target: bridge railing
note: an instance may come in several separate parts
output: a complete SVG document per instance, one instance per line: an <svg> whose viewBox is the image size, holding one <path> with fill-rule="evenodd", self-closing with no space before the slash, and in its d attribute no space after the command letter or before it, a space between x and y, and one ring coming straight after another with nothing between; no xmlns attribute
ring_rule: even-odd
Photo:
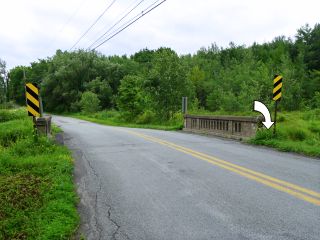
<svg viewBox="0 0 320 240"><path fill-rule="evenodd" d="M238 139L247 138L253 137L256 133L257 129L261 126L261 123L263 119L262 117L257 117L235 116L206 116L192 115L186 114L184 117L184 131L203 133L225 137Z"/></svg>

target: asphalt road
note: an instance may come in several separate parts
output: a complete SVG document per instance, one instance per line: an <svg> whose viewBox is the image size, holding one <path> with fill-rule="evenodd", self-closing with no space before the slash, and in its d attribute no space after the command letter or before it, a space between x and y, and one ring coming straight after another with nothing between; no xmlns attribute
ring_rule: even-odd
<svg viewBox="0 0 320 240"><path fill-rule="evenodd" d="M143 129L134 129L104 126L66 117L53 117L54 122L65 131L65 144L73 151L75 158L75 177L81 202L79 208L82 219L81 230L88 239L127 239L136 240L170 239L174 240L201 239L274 239L278 240L293 239L320 240L320 160L248 145L235 141L178 132L171 132Z"/></svg>

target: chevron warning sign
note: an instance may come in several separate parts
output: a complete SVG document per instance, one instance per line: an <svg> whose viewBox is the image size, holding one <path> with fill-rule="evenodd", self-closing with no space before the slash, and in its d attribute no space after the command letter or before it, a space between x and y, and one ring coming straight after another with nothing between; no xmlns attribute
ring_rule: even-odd
<svg viewBox="0 0 320 240"><path fill-rule="evenodd" d="M39 90L36 84L31 83L27 83L26 86L26 98L28 114L29 116L40 117L40 107L39 94Z"/></svg>
<svg viewBox="0 0 320 240"><path fill-rule="evenodd" d="M279 101L281 99L282 93L281 95L282 81L282 76L280 75L275 75L273 82L274 83L273 94L273 100L275 101Z"/></svg>

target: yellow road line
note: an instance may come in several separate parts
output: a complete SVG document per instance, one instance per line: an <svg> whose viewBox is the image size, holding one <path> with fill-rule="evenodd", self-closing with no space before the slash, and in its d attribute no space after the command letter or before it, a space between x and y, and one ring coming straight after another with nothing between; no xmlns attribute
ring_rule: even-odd
<svg viewBox="0 0 320 240"><path fill-rule="evenodd" d="M215 157L199 152L193 150L179 145L162 140L160 141L162 141L172 145L173 146L183 149L210 159L230 166L249 173L266 179L283 185L294 189L308 194L316 197L320 198L320 193L299 186L282 180L275 178L272 177L256 171L234 164L224 160L219 159ZM161 140L159 139L153 138L156 140Z"/></svg>
<svg viewBox="0 0 320 240"><path fill-rule="evenodd" d="M320 200L313 197L320 197L320 193L302 187L270 176L240 166L208 155L170 142L160 139L143 134L128 130L125 131L135 135L148 140L167 146L176 150L193 156L197 158L205 161L220 167L236 173L240 175L278 190L289 194L303 200L314 204L320 206ZM304 193L311 195L310 197Z"/></svg>

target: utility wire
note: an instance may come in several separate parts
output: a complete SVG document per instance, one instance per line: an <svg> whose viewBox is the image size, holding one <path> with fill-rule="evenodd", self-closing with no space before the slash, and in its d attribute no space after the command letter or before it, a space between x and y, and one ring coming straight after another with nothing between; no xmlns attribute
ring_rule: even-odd
<svg viewBox="0 0 320 240"><path fill-rule="evenodd" d="M127 21L107 35L104 39L106 39L124 27L129 24L136 19L145 12L147 11L159 2L161 0L157 0L151 4L146 8L142 11ZM92 46L91 44L90 48Z"/></svg>
<svg viewBox="0 0 320 240"><path fill-rule="evenodd" d="M93 50L97 49L99 47L117 35L137 21L145 15L147 14L159 6L167 0L164 0L162 1L150 9L146 11L147 12L142 11L140 16L129 23L118 31L113 34L101 43L92 49ZM159 1L159 0L152 4L152 5ZM150 6L147 8L146 8L147 10Z"/></svg>
<svg viewBox="0 0 320 240"><path fill-rule="evenodd" d="M80 9L81 9L83 5L87 0L83 0L78 6L74 12L70 15L68 19L61 27L58 32L58 34L59 34L64 31L65 28L71 21L76 15ZM57 35L55 36L53 36L49 42L50 42L49 45L52 46L54 45L57 40Z"/></svg>
<svg viewBox="0 0 320 240"><path fill-rule="evenodd" d="M88 47L87 49L89 49L93 46L98 42L117 25L125 18L134 10L145 0L142 0L139 2L130 10L120 19L113 25L103 34Z"/></svg>
<svg viewBox="0 0 320 240"><path fill-rule="evenodd" d="M81 40L92 28L101 18L111 7L115 2L117 0L113 0L107 7L100 15L93 23L85 32L77 41L69 50L70 52Z"/></svg>
<svg viewBox="0 0 320 240"><path fill-rule="evenodd" d="M63 25L59 31L60 34L71 21L82 7L83 5L87 0L83 0L78 6L78 7L69 18L65 24Z"/></svg>

